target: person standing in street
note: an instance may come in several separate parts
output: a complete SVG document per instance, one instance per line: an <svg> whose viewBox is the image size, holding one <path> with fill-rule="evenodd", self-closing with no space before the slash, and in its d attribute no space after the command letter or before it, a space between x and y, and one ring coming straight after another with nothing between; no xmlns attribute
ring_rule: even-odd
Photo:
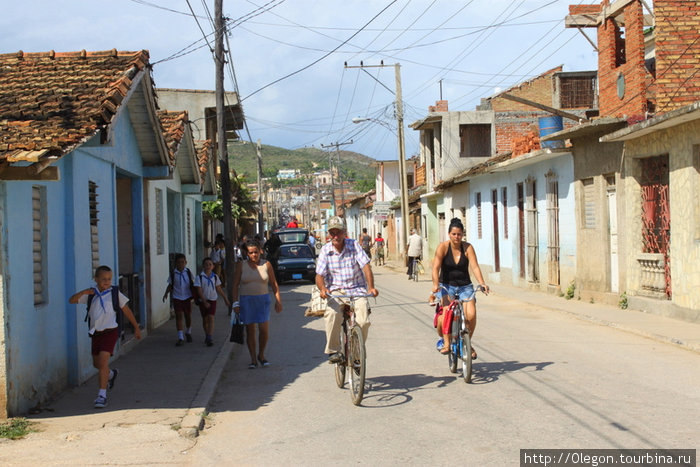
<svg viewBox="0 0 700 467"><path fill-rule="evenodd" d="M405 252L407 257L408 264L408 268L407 272L409 280L411 279L411 275L413 271L414 260L419 260L422 256L423 244L423 240L417 233L415 228L412 228L408 240Z"/></svg>
<svg viewBox="0 0 700 467"><path fill-rule="evenodd" d="M377 236L374 241L374 244L376 248L376 258L375 265L385 265L385 253L384 249L386 245L386 242L381 233L377 233Z"/></svg>
<svg viewBox="0 0 700 467"><path fill-rule="evenodd" d="M370 262L372 257L371 253L372 241L371 236L367 232L367 228L362 228L362 234L360 237L360 243L363 250L370 260Z"/></svg>
<svg viewBox="0 0 700 467"><path fill-rule="evenodd" d="M355 297L354 307L356 322L360 326L365 342L368 336L369 320L369 303L365 295L370 294L375 297L380 293L374 286L374 279L369 259L356 240L347 238L346 226L342 218L335 216L328 220L328 233L331 241L323 246L319 254L317 261L315 282L322 299L327 299L332 292ZM326 329L326 342L325 353L329 355L329 362L334 364L342 362L343 358L340 352L340 331L343 320L343 313L339 304L334 300L329 300L324 317Z"/></svg>
<svg viewBox="0 0 700 467"><path fill-rule="evenodd" d="M240 314L241 321L246 325L246 338L251 361L248 368L255 369L259 364L266 368L269 364L265 357L265 350L269 336L269 325L271 301L268 286L272 289L275 299L275 311L279 314L282 310L282 305L280 291L270 262L261 258L261 247L255 240L249 240L246 245L248 254L247 259L236 264L233 281L233 294L234 300L233 311ZM258 348L256 353L256 323L258 330Z"/></svg>

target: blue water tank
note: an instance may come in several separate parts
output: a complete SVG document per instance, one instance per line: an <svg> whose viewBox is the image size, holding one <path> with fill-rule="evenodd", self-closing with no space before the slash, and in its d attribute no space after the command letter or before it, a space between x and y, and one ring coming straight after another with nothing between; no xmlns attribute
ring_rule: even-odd
<svg viewBox="0 0 700 467"><path fill-rule="evenodd" d="M543 117L539 118L539 133L541 137L563 130L563 120L561 116L552 116L548 117ZM556 140L558 141L541 141L541 148L564 148L564 141Z"/></svg>

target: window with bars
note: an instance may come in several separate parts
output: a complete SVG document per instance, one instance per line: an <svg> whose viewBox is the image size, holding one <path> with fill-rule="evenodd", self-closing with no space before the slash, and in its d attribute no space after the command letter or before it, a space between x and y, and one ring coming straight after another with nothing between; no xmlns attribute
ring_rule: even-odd
<svg viewBox="0 0 700 467"><path fill-rule="evenodd" d="M46 303L47 282L46 271L46 226L48 225L46 217L46 198L45 187L37 186L32 186L32 245L34 305L38 306Z"/></svg>
<svg viewBox="0 0 700 467"><path fill-rule="evenodd" d="M89 211L90 233L91 258L92 270L95 271L100 264L99 259L99 245L98 224L99 220L98 217L99 211L98 207L99 203L97 200L98 196L97 191L97 184L89 180Z"/></svg>
<svg viewBox="0 0 700 467"><path fill-rule="evenodd" d="M188 255L192 255L192 250L191 245L192 247L191 238L191 213L190 208L186 208L186 229L187 245Z"/></svg>
<svg viewBox="0 0 700 467"><path fill-rule="evenodd" d="M481 193L479 192L477 193L476 194L476 199L477 221L477 236L480 240L483 237L482 232L482 220L481 197Z"/></svg>
<svg viewBox="0 0 700 467"><path fill-rule="evenodd" d="M597 77L594 75L590 76L560 76L560 107L564 109L569 108L586 108L588 109L596 107L596 97Z"/></svg>
<svg viewBox="0 0 700 467"><path fill-rule="evenodd" d="M501 191L502 193L503 216L503 225L504 239L508 239L508 215L507 192L507 187L502 187Z"/></svg>
<svg viewBox="0 0 700 467"><path fill-rule="evenodd" d="M581 180L582 186L582 203L583 207L582 212L583 217L582 222L583 229L594 229L596 226L595 203L595 186L593 177Z"/></svg>
<svg viewBox="0 0 700 467"><path fill-rule="evenodd" d="M156 245L156 254L160 255L164 254L164 233L163 218L164 214L163 209L164 208L163 201L163 190L156 188L155 191L155 211Z"/></svg>

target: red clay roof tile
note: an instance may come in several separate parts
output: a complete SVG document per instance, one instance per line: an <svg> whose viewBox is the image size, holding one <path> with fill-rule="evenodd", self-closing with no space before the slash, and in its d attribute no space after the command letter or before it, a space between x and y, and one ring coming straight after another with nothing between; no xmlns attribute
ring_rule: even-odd
<svg viewBox="0 0 700 467"><path fill-rule="evenodd" d="M85 51L58 53L52 51L40 53L18 53L0 54L0 161L7 158L8 152L19 150L48 150L47 156L61 156L70 151L110 123L119 106L131 87L133 78L148 65L149 51L125 52L113 49L109 51L89 52Z"/></svg>
<svg viewBox="0 0 700 467"><path fill-rule="evenodd" d="M175 165L177 152L185 132L185 125L189 123L187 111L173 111L159 110L158 114L163 130L165 140L168 150L170 160L173 166Z"/></svg>

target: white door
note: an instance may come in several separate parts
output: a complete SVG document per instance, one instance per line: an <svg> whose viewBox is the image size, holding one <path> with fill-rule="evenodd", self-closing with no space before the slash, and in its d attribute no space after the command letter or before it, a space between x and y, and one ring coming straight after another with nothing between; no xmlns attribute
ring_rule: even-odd
<svg viewBox="0 0 700 467"><path fill-rule="evenodd" d="M619 292L619 274L618 251L617 211L616 206L616 187L613 180L613 184L609 184L607 188L607 193L609 220L609 233L610 255L610 288L611 292Z"/></svg>

